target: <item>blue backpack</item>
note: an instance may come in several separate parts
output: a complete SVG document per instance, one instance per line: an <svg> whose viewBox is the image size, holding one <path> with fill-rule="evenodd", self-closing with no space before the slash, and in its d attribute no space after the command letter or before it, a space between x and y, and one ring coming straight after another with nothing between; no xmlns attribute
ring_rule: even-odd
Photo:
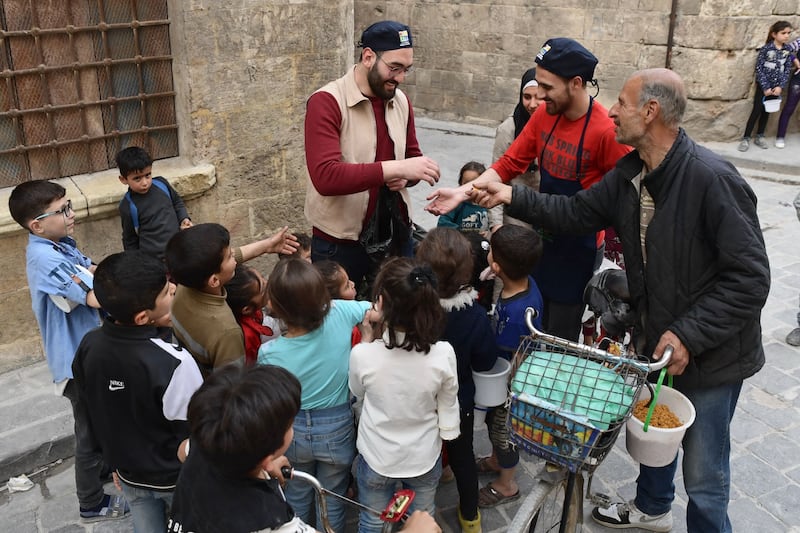
<svg viewBox="0 0 800 533"><path fill-rule="evenodd" d="M135 232L138 234L140 224L138 214L138 209L132 199L129 191L125 193L124 199L128 201L132 220ZM154 178L151 183L160 190L172 200L171 194L166 184L161 181Z"/></svg>

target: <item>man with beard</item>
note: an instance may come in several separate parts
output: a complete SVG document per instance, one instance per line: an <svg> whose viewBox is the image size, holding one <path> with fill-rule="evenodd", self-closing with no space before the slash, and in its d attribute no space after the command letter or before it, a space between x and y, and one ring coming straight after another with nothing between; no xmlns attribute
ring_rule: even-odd
<svg viewBox="0 0 800 533"><path fill-rule="evenodd" d="M409 195L406 189L422 180L432 184L439 179L439 165L422 154L416 137L413 110L407 96L397 87L413 69L413 42L409 27L396 21L379 21L363 31L359 45L362 49L360 60L347 74L316 91L308 100L305 122L305 154L310 182L306 193L305 215L313 227L312 261L330 259L340 263L362 293L382 260L389 255L411 255L412 245Z"/></svg>
<svg viewBox="0 0 800 533"><path fill-rule="evenodd" d="M487 208L503 202L512 216L567 232L583 232L611 225L618 229L627 265L626 272L632 305L639 317L634 333L636 351L660 359L668 345L675 349L666 370L674 377L674 387L688 397L696 410L696 418L682 439L682 474L687 496L685 532L692 533L728 533L733 530L727 513L730 494L730 425L744 380L760 370L765 362L760 323L761 311L770 291L770 269L756 208L757 197L733 165L720 156L696 144L680 126L688 102L682 79L673 71L660 68L636 72L628 78L610 112L619 142L635 147L596 185L569 198L536 193L523 187L492 183L469 197ZM591 518L607 527L617 529L637 528L657 532L671 531L673 524L674 477L678 464L677 454L668 466L640 466L634 500L594 509Z"/></svg>
<svg viewBox="0 0 800 533"><path fill-rule="evenodd" d="M428 210L435 214L447 212L464 199L464 194L473 188L482 189L491 181L507 182L527 169L530 163L538 157L541 179L539 191L549 193L571 196L599 181L630 148L617 143L614 137L614 125L607 115L607 110L587 92L587 83L597 86L593 76L598 59L578 42L567 38L554 38L547 41L536 56L537 99L544 100L505 153L480 177L468 185L453 189L440 189L432 195ZM542 231L543 255L533 274L544 298L543 325L546 332L572 340L578 340L584 310L583 295L584 288L602 258L603 232L578 235L566 235L550 231Z"/></svg>

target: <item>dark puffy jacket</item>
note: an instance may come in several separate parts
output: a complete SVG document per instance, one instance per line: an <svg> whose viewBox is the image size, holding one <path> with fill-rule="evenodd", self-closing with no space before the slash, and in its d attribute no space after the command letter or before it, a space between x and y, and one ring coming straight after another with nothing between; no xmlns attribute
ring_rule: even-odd
<svg viewBox="0 0 800 533"><path fill-rule="evenodd" d="M652 353L661 335L668 329L678 336L689 351L690 361L684 373L675 377L675 386L682 389L731 383L751 376L764 365L764 354L761 339L760 315L769 291L769 265L756 211L756 196L732 164L692 141L682 129L661 165L643 177L643 182L655 201L656 212L648 227L646 239L647 264L644 268L639 235L639 195L632 181L644 167L637 151L627 154L600 182L572 197L539 194L523 187L515 187L508 215L556 230L578 234L613 226L621 239L632 302L640 317L639 333L644 332L643 353Z"/></svg>

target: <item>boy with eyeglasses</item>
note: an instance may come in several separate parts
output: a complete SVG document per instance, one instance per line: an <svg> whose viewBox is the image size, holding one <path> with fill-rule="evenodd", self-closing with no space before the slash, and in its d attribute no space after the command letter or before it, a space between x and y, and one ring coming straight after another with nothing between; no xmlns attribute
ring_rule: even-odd
<svg viewBox="0 0 800 533"><path fill-rule="evenodd" d="M27 276L33 310L41 332L45 354L55 385L56 394L68 397L73 409L76 441L75 464L76 485L81 517L86 521L121 518L129 509L122 497L105 494L101 477L105 464L90 431L88 417L76 390L71 367L76 350L84 334L100 325L99 304L92 289L92 279L80 271L93 272L95 268L90 259L79 251L73 238L75 216L70 199L65 199L66 191L60 184L47 181L31 181L16 186L9 197L9 210L14 220L30 233L26 253ZM59 305L58 300L69 302L69 306Z"/></svg>

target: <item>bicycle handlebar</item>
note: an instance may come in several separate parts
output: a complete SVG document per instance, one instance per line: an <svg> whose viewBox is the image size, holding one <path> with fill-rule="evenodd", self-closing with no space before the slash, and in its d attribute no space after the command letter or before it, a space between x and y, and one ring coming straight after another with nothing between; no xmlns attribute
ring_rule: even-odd
<svg viewBox="0 0 800 533"><path fill-rule="evenodd" d="M615 355L603 350L551 335L537 330L533 324L533 320L538 316L537 310L529 306L525 312L525 321L532 337L539 339L570 349L589 353L599 358L612 362L633 365L649 372L660 370L668 365L671 359L674 349L670 344L666 347L661 358L651 363L645 363L641 361L620 355Z"/></svg>

